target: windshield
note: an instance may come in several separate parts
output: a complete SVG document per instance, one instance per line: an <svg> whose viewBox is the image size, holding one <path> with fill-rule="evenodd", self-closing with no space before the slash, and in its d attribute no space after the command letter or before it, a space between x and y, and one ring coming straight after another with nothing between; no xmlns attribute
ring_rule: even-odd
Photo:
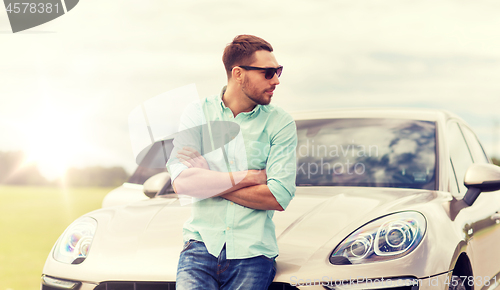
<svg viewBox="0 0 500 290"><path fill-rule="evenodd" d="M296 185L301 186L356 186L436 189L435 174L436 157L435 122L400 119L364 119L337 119L297 121L298 138L297 153L297 172Z"/></svg>

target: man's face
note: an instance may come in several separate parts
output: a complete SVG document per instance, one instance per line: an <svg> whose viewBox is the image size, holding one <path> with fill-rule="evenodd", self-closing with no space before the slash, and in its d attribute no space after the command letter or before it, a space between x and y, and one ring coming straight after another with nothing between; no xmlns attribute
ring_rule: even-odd
<svg viewBox="0 0 500 290"><path fill-rule="evenodd" d="M280 83L277 75L276 74L270 79L265 79L265 71L259 70L247 70L245 73L242 88L243 93L252 101L257 104L266 105L270 103L275 87ZM248 66L252 66L266 68L270 67L274 68L279 66L272 52L264 50L259 50L254 53L255 61Z"/></svg>

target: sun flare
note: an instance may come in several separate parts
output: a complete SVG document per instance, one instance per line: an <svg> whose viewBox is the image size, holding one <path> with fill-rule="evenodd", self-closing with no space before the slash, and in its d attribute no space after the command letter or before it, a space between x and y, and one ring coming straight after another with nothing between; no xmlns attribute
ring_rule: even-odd
<svg viewBox="0 0 500 290"><path fill-rule="evenodd" d="M18 125L25 140L23 149L27 156L26 163L36 163L42 175L51 180L63 177L67 170L70 163L74 160L78 153L84 150L85 144L81 134L82 128L82 119L81 115L71 114L63 108L52 105L46 105L37 112L33 117Z"/></svg>

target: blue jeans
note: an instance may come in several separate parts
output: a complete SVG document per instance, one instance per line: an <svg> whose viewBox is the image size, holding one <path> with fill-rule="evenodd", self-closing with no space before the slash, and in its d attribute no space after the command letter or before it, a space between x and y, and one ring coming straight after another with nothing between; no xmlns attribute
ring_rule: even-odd
<svg viewBox="0 0 500 290"><path fill-rule="evenodd" d="M176 284L176 290L211 289L241 290L246 289L259 290L257 289L267 290L275 276L276 270L273 259L262 256L244 259L226 259L226 250L225 245L218 258L208 252L203 242L191 240L185 244L180 256L177 273Z"/></svg>

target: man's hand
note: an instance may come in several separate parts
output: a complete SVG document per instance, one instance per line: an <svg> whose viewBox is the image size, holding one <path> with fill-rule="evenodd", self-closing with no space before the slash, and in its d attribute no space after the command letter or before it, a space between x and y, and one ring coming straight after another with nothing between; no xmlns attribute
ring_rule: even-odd
<svg viewBox="0 0 500 290"><path fill-rule="evenodd" d="M183 149L178 151L176 156L179 160L179 161L185 165L189 168L198 168L205 169L209 170L210 169L206 160L198 151L192 148L188 147L183 147Z"/></svg>
<svg viewBox="0 0 500 290"><path fill-rule="evenodd" d="M247 177L248 180L254 185L266 185L267 183L267 177L266 170L264 169L262 170L248 170Z"/></svg>
<svg viewBox="0 0 500 290"><path fill-rule="evenodd" d="M283 211L283 207L279 204L274 196L266 185L256 185L242 188L222 195L220 197L249 208L260 210L272 210Z"/></svg>
<svg viewBox="0 0 500 290"><path fill-rule="evenodd" d="M260 210L275 210L282 211L283 209L267 186L267 177L266 170L248 170L247 174L245 178L251 184L248 186L233 190L232 190L219 196L223 198L241 205L247 207Z"/></svg>

